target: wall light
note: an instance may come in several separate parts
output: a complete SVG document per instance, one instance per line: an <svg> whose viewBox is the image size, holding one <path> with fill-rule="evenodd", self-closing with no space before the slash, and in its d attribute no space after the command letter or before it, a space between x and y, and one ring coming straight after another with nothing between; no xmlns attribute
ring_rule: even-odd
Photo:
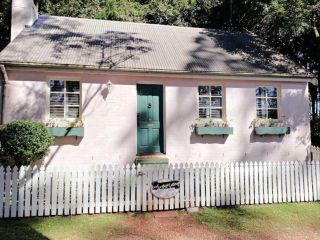
<svg viewBox="0 0 320 240"><path fill-rule="evenodd" d="M108 86L106 86L108 93L110 93L112 89L113 84L111 84L113 83L109 80L107 84L106 85Z"/></svg>

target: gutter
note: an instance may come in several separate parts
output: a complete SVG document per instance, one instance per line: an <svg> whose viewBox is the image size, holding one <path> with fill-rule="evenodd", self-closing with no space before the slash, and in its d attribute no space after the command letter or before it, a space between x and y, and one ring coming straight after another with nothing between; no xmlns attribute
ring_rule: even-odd
<svg viewBox="0 0 320 240"><path fill-rule="evenodd" d="M0 62L0 64L5 64L9 68L42 68L40 69L47 68L63 69L64 70L68 69L75 70L94 70L106 72L106 71L111 72L143 73L166 74L177 74L181 75L186 74L190 75L207 76L231 76L254 77L272 77L287 78L312 79L316 76L305 74L298 74L276 73L263 73L241 72L230 73L222 72L201 72L181 70L173 70L151 69L129 68L117 68L107 67L91 66L64 64L52 64L28 63L6 62Z"/></svg>
<svg viewBox="0 0 320 240"><path fill-rule="evenodd" d="M4 124L3 123L3 116L5 93L5 86L8 79L7 73L4 65L0 65L0 125Z"/></svg>

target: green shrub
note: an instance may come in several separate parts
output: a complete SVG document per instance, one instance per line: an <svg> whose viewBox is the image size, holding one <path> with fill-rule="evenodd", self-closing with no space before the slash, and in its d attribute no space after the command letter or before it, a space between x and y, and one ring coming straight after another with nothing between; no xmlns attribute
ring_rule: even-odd
<svg viewBox="0 0 320 240"><path fill-rule="evenodd" d="M4 128L0 132L0 138L1 146L3 154L11 159L14 164L19 166L24 165L28 165L33 161L42 159L47 153L49 147L53 142L53 137L49 135L48 131L44 125L40 123L24 120L17 120L10 123Z"/></svg>

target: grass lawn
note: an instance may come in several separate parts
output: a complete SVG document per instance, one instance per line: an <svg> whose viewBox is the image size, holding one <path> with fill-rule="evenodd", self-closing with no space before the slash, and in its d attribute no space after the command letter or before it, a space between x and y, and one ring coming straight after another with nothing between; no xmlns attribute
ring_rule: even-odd
<svg viewBox="0 0 320 240"><path fill-rule="evenodd" d="M79 240L92 239L99 240L106 239L121 240L134 238L137 239L168 239L168 235L173 239L199 239L198 235L203 239L289 239L320 239L320 203L301 203L297 204L283 204L243 206L238 208L222 208L202 209L197 213L191 215L186 213L186 211L172 211L137 214L106 214L92 215L47 217L39 218L11 219L0 219L0 239L11 240L17 240L28 239L37 240L50 239L54 240L58 239Z"/></svg>
<svg viewBox="0 0 320 240"><path fill-rule="evenodd" d="M90 216L90 215L58 217L31 218L19 219L10 219L0 220L0 239L13 240L32 239L32 240L55 239L70 239L74 240L87 239L105 239L112 235L123 232L122 224L118 224L124 219L122 215L103 214L99 215Z"/></svg>
<svg viewBox="0 0 320 240"><path fill-rule="evenodd" d="M298 203L296 204L278 204L254 206L244 206L237 208L226 208L204 209L192 216L199 222L218 232L233 236L238 235L246 235L270 237L270 235L277 235L284 232L292 233L295 232L299 233L312 234L316 233L319 234L320 218L320 203Z"/></svg>

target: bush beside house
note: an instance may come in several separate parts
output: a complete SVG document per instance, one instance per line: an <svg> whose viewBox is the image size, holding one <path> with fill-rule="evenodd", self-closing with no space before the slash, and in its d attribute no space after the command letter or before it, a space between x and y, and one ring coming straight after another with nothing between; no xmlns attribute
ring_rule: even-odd
<svg viewBox="0 0 320 240"><path fill-rule="evenodd" d="M4 165L15 165L19 166L23 165L27 165L33 162L33 161L42 159L47 153L49 147L53 142L53 138L48 132L46 127L41 123L34 122L25 120L17 120L10 123L0 131L0 139L3 157L0 159L0 163Z"/></svg>

